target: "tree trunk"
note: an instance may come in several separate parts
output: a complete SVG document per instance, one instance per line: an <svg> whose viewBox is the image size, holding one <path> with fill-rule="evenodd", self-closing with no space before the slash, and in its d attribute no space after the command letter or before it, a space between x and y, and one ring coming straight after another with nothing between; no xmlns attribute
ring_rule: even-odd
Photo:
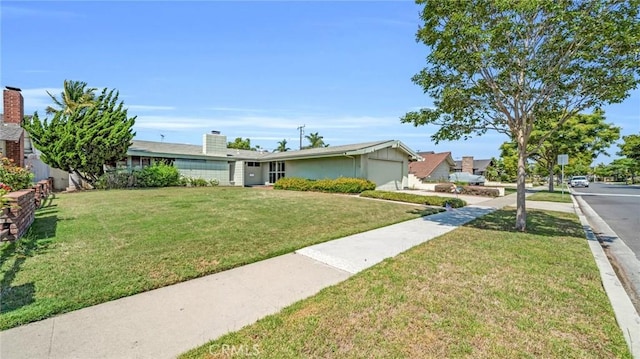
<svg viewBox="0 0 640 359"><path fill-rule="evenodd" d="M549 192L554 192L554 175L553 171L554 165L552 164L550 164L548 169L549 173L549 184L548 188Z"/></svg>
<svg viewBox="0 0 640 359"><path fill-rule="evenodd" d="M516 203L517 207L516 218L516 230L524 232L526 229L526 207L525 198L526 162L526 140L524 134L520 132L517 139L518 145L518 156L517 179L517 199Z"/></svg>

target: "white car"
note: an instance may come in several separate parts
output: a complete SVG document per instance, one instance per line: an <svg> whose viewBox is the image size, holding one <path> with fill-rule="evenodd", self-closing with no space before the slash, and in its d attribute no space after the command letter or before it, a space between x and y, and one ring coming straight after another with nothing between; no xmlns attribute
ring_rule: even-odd
<svg viewBox="0 0 640 359"><path fill-rule="evenodd" d="M571 178L570 185L572 187L583 187L588 188L589 186L589 182L586 176L574 176Z"/></svg>

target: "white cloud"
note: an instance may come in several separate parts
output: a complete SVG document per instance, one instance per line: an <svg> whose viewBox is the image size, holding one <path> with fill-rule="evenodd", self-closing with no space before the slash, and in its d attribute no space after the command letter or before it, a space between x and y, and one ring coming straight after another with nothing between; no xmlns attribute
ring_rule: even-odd
<svg viewBox="0 0 640 359"><path fill-rule="evenodd" d="M130 110L151 111L162 111L175 110L176 108L172 106L165 106L145 105L126 105L126 108Z"/></svg>
<svg viewBox="0 0 640 359"><path fill-rule="evenodd" d="M142 115L137 117L136 127L142 129L195 129L199 128L232 131L236 129L254 132L264 130L295 130L301 125L306 125L305 132L316 132L320 130L341 129L345 130L352 129L369 130L375 127L396 124L398 120L393 117L349 116L323 116L317 115L297 116L293 118L282 116L231 116L209 117L167 116L150 116Z"/></svg>
<svg viewBox="0 0 640 359"><path fill-rule="evenodd" d="M30 8L24 7L2 5L2 13L3 17L26 18L75 18L81 16L80 14L67 11L53 10L45 10L37 8Z"/></svg>
<svg viewBox="0 0 640 359"><path fill-rule="evenodd" d="M47 91L53 95L56 96L62 92L62 88L36 88L32 89L24 89L21 91L24 99L25 113L30 114L36 111L43 112L47 106L52 105L52 101L50 97L47 93Z"/></svg>

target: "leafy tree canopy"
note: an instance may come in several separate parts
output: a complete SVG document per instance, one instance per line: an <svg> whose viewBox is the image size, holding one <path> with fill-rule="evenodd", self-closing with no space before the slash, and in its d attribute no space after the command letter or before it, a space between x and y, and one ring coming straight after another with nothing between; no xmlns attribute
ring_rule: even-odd
<svg viewBox="0 0 640 359"><path fill-rule="evenodd" d="M502 1L489 0L461 1L417 0L423 7L420 15L425 24L418 30L417 39L428 47L427 66L413 77L413 82L420 86L433 100L433 107L407 113L400 121L418 126L430 124L440 126L431 138L435 141L464 139L493 130L504 134L517 143L518 161L518 187L516 228L524 231L526 226L525 193L526 159L529 155L530 137L541 121L553 120L544 126L549 136L568 119L584 110L598 108L605 104L622 102L640 81L640 18L638 14L640 0L618 1L613 0L575 1L566 0ZM537 144L542 144L548 136L542 136Z"/></svg>
<svg viewBox="0 0 640 359"><path fill-rule="evenodd" d="M550 129L555 125L553 120L540 120L535 128L531 132L529 149L527 149L528 157L537 163L537 173L543 173L549 176L549 191L554 191L554 175L560 172L560 168L557 164L558 154L568 154L570 162L565 168L565 176L587 174L591 164L596 157L601 154L606 154L606 149L619 139L620 128L606 122L605 113L601 110L597 110L590 114L577 114L567 119L564 124L556 128L552 133ZM516 148L516 144L512 141L510 147ZM540 144L540 138L547 138ZM511 155L516 156L515 150Z"/></svg>
<svg viewBox="0 0 640 359"><path fill-rule="evenodd" d="M282 139L284 140L278 142L278 146L276 149L276 151L281 152L285 152L290 150L289 146L288 148L287 145L287 141L286 139Z"/></svg>
<svg viewBox="0 0 640 359"><path fill-rule="evenodd" d="M318 132L314 133L310 133L310 134L305 136L305 138L309 141L309 145L302 148L313 148L328 147L329 145L330 144L325 144L323 140L323 136L320 136Z"/></svg>
<svg viewBox="0 0 640 359"><path fill-rule="evenodd" d="M640 134L636 135L637 134L631 134L633 135L623 136L623 143L619 144L620 150L618 154L634 160L640 162Z"/></svg>
<svg viewBox="0 0 640 359"><path fill-rule="evenodd" d="M95 100L95 94L96 88L86 88L87 83L85 82L69 80L65 80L63 86L63 91L61 94L59 99L47 91L47 93L58 108L50 106L46 108L46 114L54 114L60 111L70 114L72 112L77 108L83 108L92 106L92 105Z"/></svg>
<svg viewBox="0 0 640 359"><path fill-rule="evenodd" d="M242 137L238 137L232 142L228 142L227 148L235 149L252 150L251 144L249 138L243 139Z"/></svg>
<svg viewBox="0 0 640 359"><path fill-rule="evenodd" d="M90 105L67 107L54 112L53 118L40 120L37 111L32 117L26 116L22 125L29 133L35 147L42 152L41 160L53 167L77 174L84 180L93 185L104 172L104 165L118 161L126 156L126 152L135 134L132 130L136 116L127 118L127 109L123 107L123 102L118 102L118 92L104 88L100 95L96 97Z"/></svg>

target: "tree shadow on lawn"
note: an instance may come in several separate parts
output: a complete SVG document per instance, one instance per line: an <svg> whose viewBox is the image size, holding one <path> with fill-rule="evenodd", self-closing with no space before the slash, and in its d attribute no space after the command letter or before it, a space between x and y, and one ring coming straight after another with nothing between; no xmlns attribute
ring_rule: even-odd
<svg viewBox="0 0 640 359"><path fill-rule="evenodd" d="M578 237L585 238L584 228L573 219L562 217L567 215L559 212L557 215L552 215L545 211L531 210L527 210L527 220L526 233L537 235L556 237L561 236ZM471 228L521 233L515 229L516 209L506 210L499 210L479 218L465 225Z"/></svg>
<svg viewBox="0 0 640 359"><path fill-rule="evenodd" d="M34 302L35 287L33 282L13 286L12 284L21 268L27 259L36 255L46 252L56 233L58 219L56 214L58 210L54 207L46 207L36 212L36 217L33 223L25 235L18 240L10 243L3 244L0 248L0 275L3 277L0 280L0 313L4 313L9 312ZM13 259L13 263L9 264Z"/></svg>

